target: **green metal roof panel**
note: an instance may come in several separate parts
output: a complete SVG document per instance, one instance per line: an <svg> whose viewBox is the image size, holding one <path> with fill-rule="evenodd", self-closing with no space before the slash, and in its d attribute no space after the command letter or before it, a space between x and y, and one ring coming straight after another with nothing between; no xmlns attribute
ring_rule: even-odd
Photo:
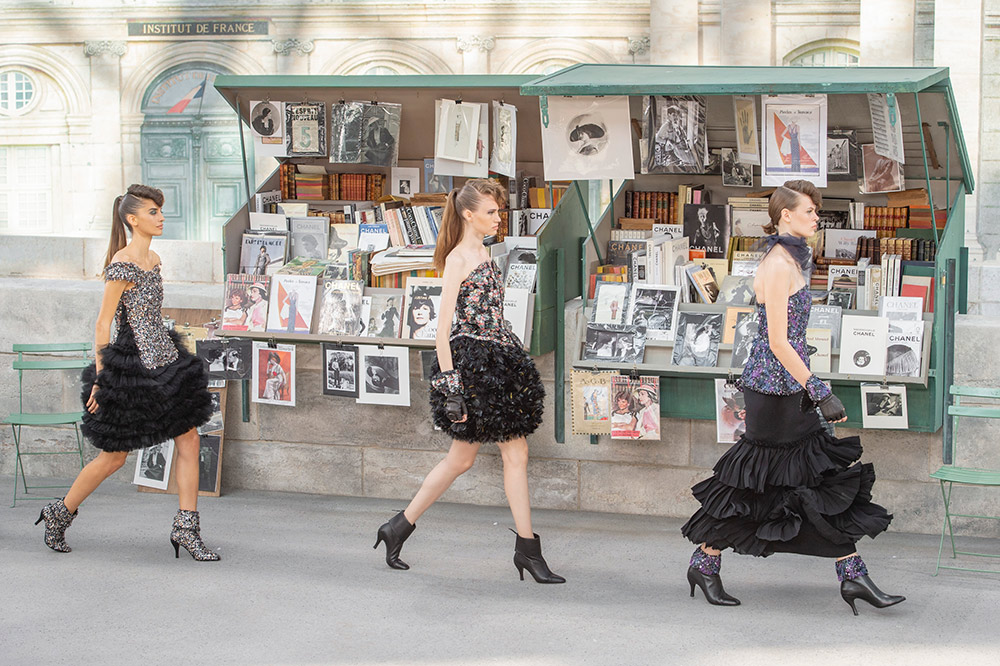
<svg viewBox="0 0 1000 666"><path fill-rule="evenodd" d="M569 67L521 86L522 95L571 95L714 94L847 93L892 92L896 93L919 92L949 78L949 68L779 67L743 67L582 64Z"/></svg>
<svg viewBox="0 0 1000 666"><path fill-rule="evenodd" d="M518 88L538 77L531 75L328 75L219 75L215 82L215 88L260 88L277 90L291 88L438 88Z"/></svg>

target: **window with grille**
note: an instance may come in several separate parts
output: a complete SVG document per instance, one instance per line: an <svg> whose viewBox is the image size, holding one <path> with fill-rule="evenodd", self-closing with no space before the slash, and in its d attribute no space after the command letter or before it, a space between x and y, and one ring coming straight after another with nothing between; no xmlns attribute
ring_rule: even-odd
<svg viewBox="0 0 1000 666"><path fill-rule="evenodd" d="M0 73L0 113L7 115L15 115L27 111L36 95L36 87L32 79L22 71L14 70L7 70Z"/></svg>

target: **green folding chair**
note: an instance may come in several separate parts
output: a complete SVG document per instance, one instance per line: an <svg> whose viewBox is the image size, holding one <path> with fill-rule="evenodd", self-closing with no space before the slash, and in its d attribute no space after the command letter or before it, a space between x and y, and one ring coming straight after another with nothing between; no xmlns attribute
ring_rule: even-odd
<svg viewBox="0 0 1000 666"><path fill-rule="evenodd" d="M957 550L952 524L952 518L957 517L1000 520L1000 516L991 516L955 513L951 511L951 493L954 484L983 486L1000 486L1000 470L965 467L957 466L953 464L945 464L929 476L940 481L945 513L935 575L942 569L987 573L1000 573L1000 570L980 569L942 565L941 561L946 534L950 540L953 560L959 555L989 558L1000 558L1000 553L981 553ZM954 403L948 406L947 413L952 422L949 461L955 461L957 433L957 417L969 417L995 419L1000 419L1000 406L993 404L982 404L984 399L1000 399L1000 389L951 386L950 391ZM977 404L961 404L961 398L977 398Z"/></svg>
<svg viewBox="0 0 1000 666"><path fill-rule="evenodd" d="M87 353L92 349L91 343L51 343L46 344L15 344L12 349L18 355L12 366L18 372L19 388L19 411L8 416L2 423L9 423L12 427L16 456L13 507L18 500L51 500L59 497L34 495L26 497L33 490L68 488L64 485L28 485L24 467L24 458L28 456L59 455L77 455L83 468L83 442L79 426L83 412L50 413L24 412L24 373L59 370L81 370L92 362ZM60 451L25 451L21 433L22 426L56 426L73 424L77 442L76 450ZM65 356L44 360L25 360L23 355L43 355L65 353L78 353L74 356ZM18 496L18 473L23 487L22 497Z"/></svg>

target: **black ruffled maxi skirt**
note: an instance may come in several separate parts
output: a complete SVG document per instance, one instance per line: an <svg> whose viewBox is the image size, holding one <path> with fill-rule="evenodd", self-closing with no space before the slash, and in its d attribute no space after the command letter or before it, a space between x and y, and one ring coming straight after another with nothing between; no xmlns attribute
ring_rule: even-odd
<svg viewBox="0 0 1000 666"><path fill-rule="evenodd" d="M871 492L875 479L873 465L857 462L863 450L858 437L834 438L824 430L815 409L803 414L800 407L801 392L790 396L765 395L744 388L747 432L715 465L714 475L691 488L701 507L682 528L682 534L693 542L722 550L730 548L738 553L765 557L779 551L825 557L843 557L856 551L855 544L862 536L874 537L886 529L893 517L884 508L872 502Z"/></svg>
<svg viewBox="0 0 1000 666"><path fill-rule="evenodd" d="M538 371L527 352L520 348L463 336L459 336L450 341L454 367L459 370L465 390L463 395L468 413L467 422L454 423L448 419L444 411L446 396L433 388L430 393L430 402L434 424L455 439L473 443L505 442L520 437L526 437L537 429L541 422L544 408L544 391ZM440 368L435 359L432 370L436 374Z"/></svg>
<svg viewBox="0 0 1000 666"><path fill-rule="evenodd" d="M203 363L184 348L175 332L168 333L178 350L178 359L164 366L148 369L142 364L131 326L122 318L116 341L101 350L102 372L97 376L93 363L83 371L81 397L84 407L82 432L95 447L104 451L119 452L135 450L166 441L208 422L213 412L211 396L207 388L208 378ZM99 387L96 397L99 407L92 415L86 408L95 379Z"/></svg>

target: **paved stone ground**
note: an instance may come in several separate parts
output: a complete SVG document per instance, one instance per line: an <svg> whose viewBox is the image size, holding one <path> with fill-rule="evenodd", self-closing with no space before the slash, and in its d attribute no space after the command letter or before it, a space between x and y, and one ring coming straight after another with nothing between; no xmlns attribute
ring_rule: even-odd
<svg viewBox="0 0 1000 666"><path fill-rule="evenodd" d="M570 582L557 587L519 581L511 561L514 541L506 509L438 504L423 518L403 551L411 571L391 571L372 549L376 527L405 503L394 501L243 491L201 500L206 541L225 557L221 563L196 563L185 555L175 561L167 535L176 506L174 497L136 493L129 485L110 483L87 501L69 534L72 554L56 554L42 545L42 527L31 525L40 507L37 501L0 509L0 664L375 664L560 666L582 664L997 664L1000 647L997 619L1000 576L949 572L931 576L938 543L936 537L891 533L860 546L875 580L887 591L905 594L909 601L881 612L865 605L857 618L839 597L832 562L780 554L764 560L726 555L723 572L728 590L744 600L740 608L717 608L689 595L684 574L691 547L678 533L681 521L626 515L539 511L534 520L550 564ZM13 479L0 476L0 497L9 498ZM998 541L981 540L976 546L1000 552Z"/></svg>

